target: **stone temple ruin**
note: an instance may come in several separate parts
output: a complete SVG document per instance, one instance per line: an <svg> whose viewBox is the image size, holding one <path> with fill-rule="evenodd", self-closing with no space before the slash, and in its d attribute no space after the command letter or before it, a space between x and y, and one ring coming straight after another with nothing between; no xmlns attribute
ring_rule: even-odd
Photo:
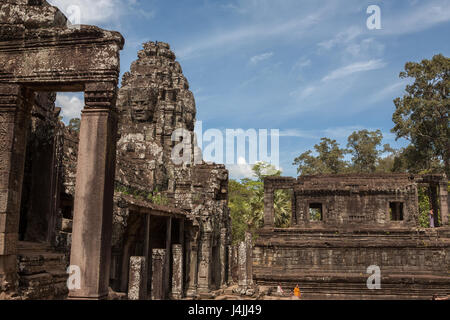
<svg viewBox="0 0 450 320"><path fill-rule="evenodd" d="M45 1L8 0L2 2L0 10L0 293L0 299L102 299L110 296L113 289L119 298L127 295L131 299L179 299L185 297L198 297L223 286L227 281L227 262L231 236L227 202L228 173L224 166L204 163L176 165L171 162L172 134L179 127L188 130L192 138L196 111L194 97L178 63L168 45L163 43L147 43L129 72L124 75L121 90L117 89L119 73L119 53L125 41L120 34L91 26L68 26L66 16ZM86 106L82 112L81 131L63 126L59 120L60 109L55 106L55 92L84 91ZM66 269L70 265L71 275L81 275L69 293ZM193 155L198 155L198 148L193 144Z"/></svg>
<svg viewBox="0 0 450 320"><path fill-rule="evenodd" d="M264 286L276 286L280 284L287 288L294 288L298 283L305 297L312 299L341 298L370 299L411 298L430 299L434 295L448 295L450 288L450 229L448 225L448 183L446 177L438 175L416 176L405 174L362 175L307 176L296 179L279 177L265 178L265 227L260 230L252 251L253 270L243 267L244 274L250 274L251 282ZM291 227L284 229L274 228L273 193L279 189L292 190L292 214ZM430 188L430 204L434 211L439 213L443 227L432 229L419 229L418 189L421 185ZM367 269L371 266L378 266L381 271L381 290L371 290L367 289Z"/></svg>
<svg viewBox="0 0 450 320"><path fill-rule="evenodd" d="M59 296L62 276L59 267L62 263L59 256L47 252L48 248L41 244L19 242L19 229L22 238L35 241L52 238L59 192L56 177L60 172L55 161L60 150L58 138L48 137L47 151L53 146L53 155L42 149L42 153L32 158L31 177L37 173L44 182L33 180L34 186L23 188L28 134L31 125L51 125L56 111L53 106L54 92L71 91L83 91L85 95L85 106L82 117L75 193L71 264L79 267L83 273L80 289L72 293L73 297L88 298L101 298L108 293L109 256L111 244L108 235L112 218L112 202L114 181L117 113L115 105L119 72L119 53L125 41L119 33L106 31L93 26L67 27L67 19L57 8L49 5L46 1L7 0L1 2L0 29L0 246L0 286L2 295L18 292L20 286L29 288L23 290L23 295L38 298L33 294L40 291L43 296ZM27 207L21 207L22 189L27 196ZM33 226L37 226L45 233L37 235ZM39 128L32 128L33 132L39 140ZM42 250L45 255L31 255L36 250ZM27 221L27 229L20 225L20 220ZM43 120L30 123L32 116ZM33 168L41 163L45 168ZM36 196L32 191L40 191ZM21 215L21 209L27 210Z"/></svg>
<svg viewBox="0 0 450 320"><path fill-rule="evenodd" d="M119 53L125 43L121 34L90 26L68 26L67 19L60 11L43 0L2 0L0 7L0 299L156 299L208 298L210 293L233 281L239 285L239 294L254 295L254 286L283 286L289 289L299 283L305 298L424 298L449 293L450 231L448 224L447 177L437 175L419 176L403 174L317 176L294 178L271 177L265 180L265 227L259 230L255 241L250 235L233 251L231 244L231 224L228 206L228 173L225 166L195 161L202 157L193 132L196 114L195 100L180 66L167 43L146 42L124 77L119 90ZM55 104L56 92L78 92L86 94L80 130L60 123L60 109ZM278 189L292 190L292 219L290 228L280 229L274 226L274 192ZM422 186L428 186L432 209L440 216L441 228L419 229L418 188ZM171 137L177 129L186 129L191 142L191 164L175 164L170 156L176 143ZM366 285L368 267L374 265L381 268L381 290L369 290ZM71 277L80 274L68 291L68 266Z"/></svg>

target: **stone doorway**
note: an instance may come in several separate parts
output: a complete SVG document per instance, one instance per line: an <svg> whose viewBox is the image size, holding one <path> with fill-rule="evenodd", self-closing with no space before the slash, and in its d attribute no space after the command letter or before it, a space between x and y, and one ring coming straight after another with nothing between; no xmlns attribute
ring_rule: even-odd
<svg viewBox="0 0 450 320"><path fill-rule="evenodd" d="M0 18L0 290L8 293L16 292L18 283L16 255L18 251L20 213L25 167L25 158L32 107L37 92L85 92L85 106L82 116L74 208L74 217L71 264L79 267L81 274L81 286L69 292L72 298L93 299L105 298L108 294L108 289L112 220L112 213L117 121L116 100L119 71L119 51L123 48L124 40L120 34L103 30L94 26L67 27L67 20L57 8L49 6L45 1L26 5L13 3L4 4L11 13L32 10L33 15L21 14L19 20L5 15ZM34 23L26 20L33 19Z"/></svg>

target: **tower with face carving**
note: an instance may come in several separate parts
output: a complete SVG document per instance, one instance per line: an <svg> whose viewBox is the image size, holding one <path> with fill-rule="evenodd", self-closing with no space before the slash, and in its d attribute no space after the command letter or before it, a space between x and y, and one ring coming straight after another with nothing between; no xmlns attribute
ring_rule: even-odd
<svg viewBox="0 0 450 320"><path fill-rule="evenodd" d="M122 250L128 218L121 208L121 190L125 190L129 194L162 194L166 205L182 209L189 214L189 222L185 227L185 253L186 261L185 294L195 297L199 293L219 288L225 283L227 251L231 243L231 225L228 208L228 172L223 165L197 163L199 152L195 142L194 131L196 112L195 100L180 66L168 44L163 43L147 42L138 54L138 60L132 63L130 71L124 74L118 98L119 122L119 138L117 149L116 182L117 186L113 240L113 246L118 253ZM176 129L187 129L192 140L191 164L175 165L171 158L173 149L178 142L172 141L172 135Z"/></svg>
<svg viewBox="0 0 450 320"><path fill-rule="evenodd" d="M175 56L168 44L150 42L144 44L144 49L138 53L139 59L132 64L130 72L124 74L118 100L119 120L118 164L116 178L121 184L140 190L173 191L173 180L175 167L170 159L173 145L171 138L175 129L183 128L193 132L196 110L195 101L186 79L183 75L180 64L175 61Z"/></svg>

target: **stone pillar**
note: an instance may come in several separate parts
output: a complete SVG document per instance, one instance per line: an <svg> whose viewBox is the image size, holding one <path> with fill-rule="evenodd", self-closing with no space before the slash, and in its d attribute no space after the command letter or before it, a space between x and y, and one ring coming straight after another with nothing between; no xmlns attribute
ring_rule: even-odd
<svg viewBox="0 0 450 320"><path fill-rule="evenodd" d="M86 106L82 113L77 169L72 243L71 254L71 265L78 266L81 271L81 288L70 291L69 297L75 299L102 299L107 297L110 266L113 203L116 147L117 117L115 110L116 87L115 83L97 83L85 85L85 98Z"/></svg>
<svg viewBox="0 0 450 320"><path fill-rule="evenodd" d="M151 296L152 300L165 300L164 277L164 271L166 263L166 250L162 249L152 249L152 275Z"/></svg>
<svg viewBox="0 0 450 320"><path fill-rule="evenodd" d="M227 229L223 228L225 229L221 229L220 240L219 246L220 264L220 287L222 287L226 285L226 277L227 253L227 245L226 247L227 241Z"/></svg>
<svg viewBox="0 0 450 320"><path fill-rule="evenodd" d="M264 192L264 227L269 228L273 228L274 226L274 191L273 187L265 183Z"/></svg>
<svg viewBox="0 0 450 320"><path fill-rule="evenodd" d="M128 300L147 300L147 285L146 280L147 266L146 257L141 257L131 256L130 259L130 266L128 290Z"/></svg>
<svg viewBox="0 0 450 320"><path fill-rule="evenodd" d="M241 241L238 247L238 285L241 287L247 287L248 283L247 272L247 260L246 243Z"/></svg>
<svg viewBox="0 0 450 320"><path fill-rule="evenodd" d="M172 218L168 217L166 221L166 258L164 272L164 299L168 299L169 298L168 294L169 294L170 287L171 265L171 256L172 256L171 252L172 224Z"/></svg>
<svg viewBox="0 0 450 320"><path fill-rule="evenodd" d="M173 268L172 277L172 283L171 298L175 300L181 300L183 293L183 254L182 245L178 244L172 245L172 270Z"/></svg>
<svg viewBox="0 0 450 320"><path fill-rule="evenodd" d="M247 281L249 286L253 285L253 237L251 233L246 233L245 237L246 253L246 261L247 265L246 269L247 275Z"/></svg>
<svg viewBox="0 0 450 320"><path fill-rule="evenodd" d="M200 245L200 259L198 273L198 288L199 292L204 293L210 292L211 273L212 253L212 232L208 231L204 231L201 238Z"/></svg>
<svg viewBox="0 0 450 320"><path fill-rule="evenodd" d="M233 282L232 272L233 264L233 247L229 245L228 248L228 260L227 265L228 263L227 281L227 285L230 286Z"/></svg>
<svg viewBox="0 0 450 320"><path fill-rule="evenodd" d="M20 216L20 207L24 170L27 134L30 119L31 101L32 93L17 85L0 84L0 292L14 292L18 286L17 266L16 258Z"/></svg>
<svg viewBox="0 0 450 320"><path fill-rule="evenodd" d="M239 281L239 244L233 246L233 268L232 272L233 276L233 281L234 283L238 283Z"/></svg>
<svg viewBox="0 0 450 320"><path fill-rule="evenodd" d="M449 212L448 197L448 182L444 182L439 184L439 200L441 217L441 221L443 226L448 226L449 222L448 217Z"/></svg>
<svg viewBox="0 0 450 320"><path fill-rule="evenodd" d="M186 296L192 298L197 297L198 275L198 228L190 225L189 229L187 242L187 249L186 256L188 257L187 266L186 264L188 275Z"/></svg>
<svg viewBox="0 0 450 320"><path fill-rule="evenodd" d="M292 227L299 224L297 214L297 210L295 193L293 189L289 192L291 192L291 227Z"/></svg>
<svg viewBox="0 0 450 320"><path fill-rule="evenodd" d="M145 257L146 270L144 280L147 293L151 288L149 285L149 279L151 279L151 269L151 257L152 255L150 245L150 231L151 217L148 213L145 218L145 232L144 253L143 253Z"/></svg>
<svg viewBox="0 0 450 320"><path fill-rule="evenodd" d="M250 233L246 233L245 237L245 241L241 242L238 248L238 283L240 287L247 287L253 285L253 274L252 245L252 236Z"/></svg>

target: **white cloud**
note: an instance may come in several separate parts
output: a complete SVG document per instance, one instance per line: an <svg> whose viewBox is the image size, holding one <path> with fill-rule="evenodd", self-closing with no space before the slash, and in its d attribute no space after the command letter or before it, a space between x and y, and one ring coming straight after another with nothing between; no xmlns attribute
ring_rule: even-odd
<svg viewBox="0 0 450 320"><path fill-rule="evenodd" d="M410 84L411 80L409 79L405 79L401 81L398 81L383 88L375 93L371 96L369 97L367 102L370 104L378 102L388 98L394 98L394 96L399 95L400 95L403 90L405 89L406 85Z"/></svg>
<svg viewBox="0 0 450 320"><path fill-rule="evenodd" d="M297 61L294 65L292 69L292 70L301 69L302 69L311 65L311 60L304 57L303 57Z"/></svg>
<svg viewBox="0 0 450 320"><path fill-rule="evenodd" d="M265 53L251 57L250 59L250 63L254 65L258 64L258 63L271 58L274 55L273 52L268 52L266 53Z"/></svg>
<svg viewBox="0 0 450 320"><path fill-rule="evenodd" d="M357 58L357 57L361 58L365 58L373 56L380 56L384 53L385 45L379 42L372 38L364 39L358 43L352 42L345 48L345 52L350 54L352 57Z"/></svg>
<svg viewBox="0 0 450 320"><path fill-rule="evenodd" d="M321 130L310 130L288 129L280 131L280 137L296 137L310 139L318 140L323 137L326 137L334 139L338 139L347 138L352 132L364 129L362 126L344 126L340 127L333 127Z"/></svg>
<svg viewBox="0 0 450 320"><path fill-rule="evenodd" d="M332 49L332 48L341 44L346 44L350 42L362 34L362 30L358 27L352 26L346 30L338 33L334 38L325 41L319 42L318 46L323 49L328 50Z"/></svg>
<svg viewBox="0 0 450 320"><path fill-rule="evenodd" d="M317 143L323 137L325 137L337 140L337 141L346 142L348 137L354 132L366 129L370 131L376 131L377 129L373 128L369 128L359 125L352 125L350 126L330 127L325 129L315 130L307 130L291 129L287 129L280 131L280 137L298 137L300 138L317 140ZM391 139L396 137L389 132L383 132L383 137L386 139Z"/></svg>
<svg viewBox="0 0 450 320"><path fill-rule="evenodd" d="M383 30L381 31L383 34L394 35L398 35L419 32L430 28L442 23L450 21L450 1L447 0L443 1L426 1L426 4L420 6L416 6L411 10L405 11L403 15L398 15L382 20Z"/></svg>
<svg viewBox="0 0 450 320"><path fill-rule="evenodd" d="M374 70L384 68L386 65L386 63L379 59L375 60L372 60L364 62L357 62L340 68L333 71L322 79L322 81L326 81L338 79L357 73L361 72Z"/></svg>
<svg viewBox="0 0 450 320"><path fill-rule="evenodd" d="M320 138L316 133L312 131L308 131L296 129L288 129L284 130L281 130L279 136L282 137L295 137L313 139L318 139Z"/></svg>
<svg viewBox="0 0 450 320"><path fill-rule="evenodd" d="M84 102L76 95L64 94L58 93L56 100L56 106L61 108L61 114L63 117L64 122L68 123L67 122L74 118L81 118L81 111L84 106Z"/></svg>
<svg viewBox="0 0 450 320"><path fill-rule="evenodd" d="M326 129L321 131L322 135L322 136L327 137L338 140L341 139L347 139L353 132L358 131L365 129L363 126L355 125L357 126L350 126L334 127L328 128ZM374 130L368 129L369 131L373 131Z"/></svg>
<svg viewBox="0 0 450 320"><path fill-rule="evenodd" d="M311 85L305 88L297 90L294 91L290 93L290 95L295 97L298 99L302 100L312 95L317 89L315 86Z"/></svg>
<svg viewBox="0 0 450 320"><path fill-rule="evenodd" d="M262 24L260 19L255 22L241 26L231 31L228 29L217 32L203 34L199 39L190 39L188 45L175 50L177 56L180 60L184 60L201 56L207 52L213 50L219 50L223 48L235 48L240 45L261 41L265 39L282 35L284 36L288 35L292 37L297 37L307 35L311 27L318 24L332 11L331 7L335 5L331 3L322 8L304 16L284 19L284 22L276 21L266 21Z"/></svg>
<svg viewBox="0 0 450 320"><path fill-rule="evenodd" d="M96 1L88 0L46 0L52 5L57 7L69 17L68 10L70 6L75 6L79 7L81 16L80 19L81 24L98 24L108 22L117 22L116 20L130 9L130 6L134 6L138 4L135 0L129 0L125 1L121 0L94 0ZM141 12L141 14L153 16L153 12Z"/></svg>
<svg viewBox="0 0 450 320"><path fill-rule="evenodd" d="M240 157L238 160L238 164L230 165L226 166L229 171L232 178L237 179L250 178L254 178L253 174L252 165L246 163L246 161L244 158Z"/></svg>

